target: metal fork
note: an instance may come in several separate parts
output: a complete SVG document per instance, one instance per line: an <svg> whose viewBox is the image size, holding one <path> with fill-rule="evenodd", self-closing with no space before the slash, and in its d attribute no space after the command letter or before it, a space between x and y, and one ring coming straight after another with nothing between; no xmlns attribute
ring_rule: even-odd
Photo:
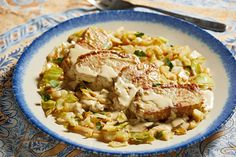
<svg viewBox="0 0 236 157"><path fill-rule="evenodd" d="M151 7L152 6L147 6L136 4L134 4L130 2L122 0L86 0L100 10L115 10L130 9L136 7L141 7L146 8L159 12L169 15L174 17L179 18L192 23L204 29L211 30L217 32L224 32L226 29L226 25L222 23L213 21L206 20L189 16L184 15L168 11L163 9Z"/></svg>

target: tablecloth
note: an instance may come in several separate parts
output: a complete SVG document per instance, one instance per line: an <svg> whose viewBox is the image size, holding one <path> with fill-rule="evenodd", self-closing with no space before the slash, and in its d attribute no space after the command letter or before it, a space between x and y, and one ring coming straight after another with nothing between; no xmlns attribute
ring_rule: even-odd
<svg viewBox="0 0 236 157"><path fill-rule="evenodd" d="M96 12L95 8L83 0L0 0L0 88L0 157L17 156L21 157L36 156L64 156L68 157L81 156L99 156L97 155L88 153L59 141L36 128L29 123L20 110L14 99L11 81L14 66L21 55L24 48L34 39L45 31L59 23L68 19L82 15L87 13ZM181 13L204 18L221 21L227 24L227 31L223 33L219 33L207 31L223 42L230 50L234 54L236 54L236 0L151 0L141 1L143 0L133 0L133 2L147 4ZM169 154L158 156L180 156L193 157L208 156L212 157L217 156L236 156L236 115L234 115L217 133L203 141L191 146ZM137 10L145 10L138 7Z"/></svg>

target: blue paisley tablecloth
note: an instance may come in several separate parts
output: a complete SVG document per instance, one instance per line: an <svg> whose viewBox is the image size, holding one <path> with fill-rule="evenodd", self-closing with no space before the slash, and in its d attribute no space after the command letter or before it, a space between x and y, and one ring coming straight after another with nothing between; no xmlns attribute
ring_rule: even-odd
<svg viewBox="0 0 236 157"><path fill-rule="evenodd" d="M96 10L85 1L67 0L60 0L56 1L48 0L0 0L0 87L0 157L17 156L21 157L42 156L58 156L62 157L87 156L97 156L97 155L86 153L72 146L63 143L49 136L31 125L23 115L15 101L12 93L11 82L12 72L17 61L21 55L24 48L36 37L53 26L68 19L79 16L86 13L90 13ZM227 31L223 33L209 32L224 43L231 51L235 56L236 52L236 0L160 0L158 1L150 0L145 2L155 4L155 6L173 10L194 16L199 16L207 18L211 17L213 19L221 21L228 25ZM212 157L219 156L236 156L236 114L228 121L224 127L212 136L199 143L172 153L158 156L178 156L195 157L208 156ZM136 0L137 3L143 3L145 1Z"/></svg>

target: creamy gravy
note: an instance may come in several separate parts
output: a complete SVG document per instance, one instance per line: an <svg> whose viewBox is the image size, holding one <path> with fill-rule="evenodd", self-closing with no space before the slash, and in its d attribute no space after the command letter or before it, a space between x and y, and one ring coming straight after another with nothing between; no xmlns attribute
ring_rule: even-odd
<svg viewBox="0 0 236 157"><path fill-rule="evenodd" d="M74 65L77 61L77 58L82 55L89 53L91 50L85 48L77 44L76 43L75 47L70 49L69 57L70 57L72 65L73 63Z"/></svg>
<svg viewBox="0 0 236 157"><path fill-rule="evenodd" d="M89 110L96 112L103 111L105 107L105 105L98 102L99 101L93 100L89 100L83 99L85 100L81 100L81 102L84 106L85 107L89 108Z"/></svg>
<svg viewBox="0 0 236 157"><path fill-rule="evenodd" d="M142 99L143 101L147 102L151 102L155 104L156 106L156 107L160 108L173 107L173 103L171 99L165 96L158 94L157 94L152 90L150 90L148 91L144 93L143 92Z"/></svg>
<svg viewBox="0 0 236 157"><path fill-rule="evenodd" d="M132 83L126 83L122 78L118 77L117 82L115 84L115 88L117 92L118 96L118 101L119 99L120 104L126 107L128 107L139 89L135 87Z"/></svg>
<svg viewBox="0 0 236 157"><path fill-rule="evenodd" d="M116 73L112 67L105 65L104 64L101 68L101 73L100 71L99 76L101 76L105 78L109 81L112 81L112 77L113 78L117 77L118 74Z"/></svg>
<svg viewBox="0 0 236 157"><path fill-rule="evenodd" d="M89 82L94 82L97 76L97 72L92 70L90 67L86 66L78 66L77 64L76 69L77 76L79 77L79 79Z"/></svg>

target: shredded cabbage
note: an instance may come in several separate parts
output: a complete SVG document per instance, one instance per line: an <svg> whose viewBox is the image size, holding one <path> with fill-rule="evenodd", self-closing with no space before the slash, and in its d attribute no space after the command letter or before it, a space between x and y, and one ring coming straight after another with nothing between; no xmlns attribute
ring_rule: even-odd
<svg viewBox="0 0 236 157"><path fill-rule="evenodd" d="M52 80L59 80L60 78L63 74L63 69L60 69L62 68L56 66L52 66L50 69L46 70L43 74L42 81L46 83L48 83Z"/></svg>
<svg viewBox="0 0 236 157"><path fill-rule="evenodd" d="M52 100L47 100L49 101L42 101L42 107L45 111L46 109L46 114L47 116L52 113L55 109L56 105L56 102Z"/></svg>
<svg viewBox="0 0 236 157"><path fill-rule="evenodd" d="M205 89L210 89L214 86L214 82L212 78L212 76L211 78L208 74L202 73L198 75L197 76L193 81L195 83L201 87Z"/></svg>
<svg viewBox="0 0 236 157"><path fill-rule="evenodd" d="M143 143L151 143L155 138L152 136L151 135L149 132L134 132L130 133L130 143L138 144Z"/></svg>

